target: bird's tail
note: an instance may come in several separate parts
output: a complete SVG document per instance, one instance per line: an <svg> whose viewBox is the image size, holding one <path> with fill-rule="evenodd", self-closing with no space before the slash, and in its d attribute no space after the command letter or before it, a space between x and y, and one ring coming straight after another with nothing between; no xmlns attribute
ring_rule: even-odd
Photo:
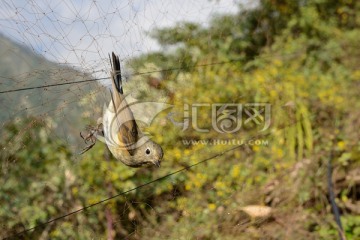
<svg viewBox="0 0 360 240"><path fill-rule="evenodd" d="M123 94L122 81L121 73L120 62L118 56L113 53L115 52L112 52L112 78L114 86L118 92L118 93Z"/></svg>

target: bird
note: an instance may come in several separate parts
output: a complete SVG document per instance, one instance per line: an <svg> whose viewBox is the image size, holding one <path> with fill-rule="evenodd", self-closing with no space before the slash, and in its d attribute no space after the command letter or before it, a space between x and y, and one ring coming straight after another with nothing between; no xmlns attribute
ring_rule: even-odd
<svg viewBox="0 0 360 240"><path fill-rule="evenodd" d="M111 58L109 56L112 67L111 76L112 84L110 92L111 98L107 108L105 105L103 116L98 121L98 127L87 127L90 132L85 138L80 132L80 136L84 139L86 143L90 141L93 142L90 145L83 149L82 154L92 148L96 142L96 138L103 139L113 156L127 166L136 168L139 167L153 164L158 167L159 167L164 154L161 146L153 141L140 130L124 94L119 57L113 52Z"/></svg>

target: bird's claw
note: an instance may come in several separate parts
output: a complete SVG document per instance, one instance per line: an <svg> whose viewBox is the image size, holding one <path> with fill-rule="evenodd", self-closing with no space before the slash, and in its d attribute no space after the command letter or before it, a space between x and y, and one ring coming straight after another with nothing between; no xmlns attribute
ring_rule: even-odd
<svg viewBox="0 0 360 240"><path fill-rule="evenodd" d="M88 146L87 146L79 153L80 155L91 149L96 143L96 135L100 133L101 135L102 131L101 127L100 125L96 127L88 126L86 128L89 132L85 137L82 132L80 132L80 136ZM88 143L90 142L91 142L89 146Z"/></svg>

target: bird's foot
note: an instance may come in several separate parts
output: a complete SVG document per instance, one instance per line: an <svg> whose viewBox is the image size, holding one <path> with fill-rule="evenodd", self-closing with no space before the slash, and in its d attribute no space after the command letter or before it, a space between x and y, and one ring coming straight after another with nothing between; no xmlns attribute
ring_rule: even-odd
<svg viewBox="0 0 360 240"><path fill-rule="evenodd" d="M86 129L88 131L87 135L83 135L82 131L81 133L80 131L80 136L84 141L87 146L84 148L82 150L79 154L81 155L91 149L96 143L97 137L98 135L102 135L103 137L103 129L102 124L99 124L99 125L95 127L91 126L87 126Z"/></svg>

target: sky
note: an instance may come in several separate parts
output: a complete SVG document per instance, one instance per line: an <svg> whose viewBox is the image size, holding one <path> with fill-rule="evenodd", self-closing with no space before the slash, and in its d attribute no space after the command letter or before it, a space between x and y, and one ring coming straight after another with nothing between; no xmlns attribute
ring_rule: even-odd
<svg viewBox="0 0 360 240"><path fill-rule="evenodd" d="M121 59L125 60L140 54L157 50L161 47L147 35L153 29L174 25L178 22L185 21L191 21L205 25L213 14L237 13L239 3L250 5L251 0L180 0L104 0L100 1L76 0L32 0L28 1L20 0L0 1L0 32L10 38L29 47L35 52L50 60L75 67L87 72L96 74L100 71L98 77L102 75L101 71L104 61L108 62L108 53L113 51L120 55Z"/></svg>

